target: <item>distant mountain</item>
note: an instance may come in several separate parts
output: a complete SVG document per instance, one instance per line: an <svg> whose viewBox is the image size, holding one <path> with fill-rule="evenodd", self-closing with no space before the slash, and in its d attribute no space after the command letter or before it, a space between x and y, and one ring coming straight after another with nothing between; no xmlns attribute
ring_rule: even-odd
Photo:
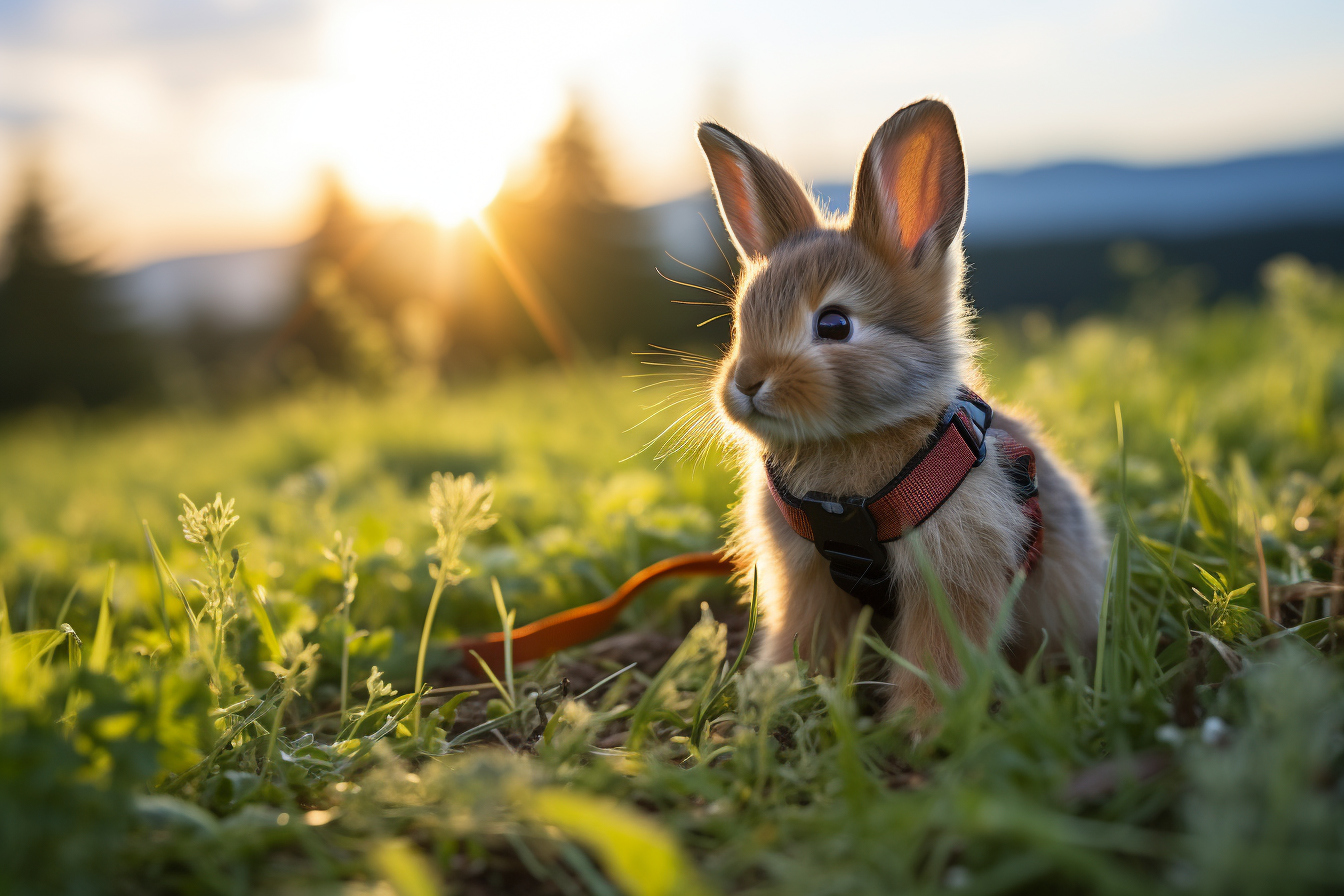
<svg viewBox="0 0 1344 896"><path fill-rule="evenodd" d="M1209 164L1168 167L1138 167L1099 163L1068 163L1014 172L971 173L969 180L967 243L969 247L1021 245L1064 239L1184 237L1344 220L1344 146L1309 151L1259 156ZM650 208L657 231L670 249L702 260L715 251L700 216L713 224L718 214L707 192ZM850 184L824 183L813 185L814 192L831 211L848 210Z"/></svg>
<svg viewBox="0 0 1344 896"><path fill-rule="evenodd" d="M1063 164L1015 173L985 173L971 176L968 206L967 245L1009 245L1061 238L1134 237L1186 237L1344 220L1344 151L1343 147L1241 159L1214 164L1159 168L1142 168L1090 163Z"/></svg>
<svg viewBox="0 0 1344 896"><path fill-rule="evenodd" d="M112 295L126 307L132 322L148 329L176 330L200 318L231 328L242 329L265 326L276 321L292 300L307 244L173 258L157 262L112 277Z"/></svg>
<svg viewBox="0 0 1344 896"><path fill-rule="evenodd" d="M1068 163L1015 172L972 173L969 186L967 244L974 267L972 290L981 309L1040 304L1057 307L1116 287L1106 262L1106 246L1115 239L1138 238L1156 243L1172 262L1204 265L1214 271L1211 289L1245 289L1263 260L1282 251L1299 251L1316 261L1344 269L1344 146L1197 165L1141 167L1096 163ZM137 322L157 328L174 329L201 315L240 329L277 321L291 299L305 248L300 245L165 260L117 276L114 287ZM732 253L708 190L642 210L655 249L702 268L723 270L721 251ZM813 189L833 211L848 208L849 184L823 183ZM675 277L676 264L659 265Z"/></svg>

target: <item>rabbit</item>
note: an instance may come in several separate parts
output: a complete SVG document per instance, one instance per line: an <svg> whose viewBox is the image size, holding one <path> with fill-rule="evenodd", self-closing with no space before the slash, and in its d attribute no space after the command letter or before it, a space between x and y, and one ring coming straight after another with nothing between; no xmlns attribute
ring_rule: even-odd
<svg viewBox="0 0 1344 896"><path fill-rule="evenodd" d="M902 108L877 130L859 160L847 216L825 214L799 180L776 160L714 122L701 122L698 132L717 203L742 264L732 304L732 340L711 381L712 401L740 469L742 498L730 514L729 555L743 578L756 570L761 632L753 661L777 665L799 654L817 668L832 664L851 634L862 605L832 580L826 559L791 527L771 494L767 458L788 492L866 496L883 487L922 449L962 385L982 387L962 289L965 264L962 243L968 177L953 111L938 99L925 99ZM1016 499L1003 450L1005 434L1034 451L1042 535L1039 558L1016 595L1002 647L1019 670L1045 645L1047 657L1063 658L1066 646L1084 658L1094 654L1106 561L1102 529L1083 483L1050 451L1027 414L997 409L984 443L984 460L911 536L883 544L899 609L886 637L895 653L954 687L962 680L955 654L921 570L916 539L941 583L956 624L972 643L987 646L1006 599L1031 522ZM885 714L910 710L926 721L940 708L924 678L894 663Z"/></svg>

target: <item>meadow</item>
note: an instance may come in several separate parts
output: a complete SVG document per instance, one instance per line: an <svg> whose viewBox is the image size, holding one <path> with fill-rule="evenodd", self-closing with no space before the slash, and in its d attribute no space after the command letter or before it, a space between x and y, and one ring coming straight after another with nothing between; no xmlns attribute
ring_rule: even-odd
<svg viewBox="0 0 1344 896"><path fill-rule="evenodd" d="M719 579L664 583L636 600L603 650L580 647L529 668L497 668L488 682L466 672L453 638L526 622L603 596L644 565L677 553L716 548L736 487L718 452L660 461L650 443L676 412L647 417L634 362L524 370L472 386L409 382L376 395L323 386L243 410L27 414L0 427L0 888L16 893L276 893L843 894L904 892L1237 893L1337 891L1344 882L1344 675L1330 614L1344 612L1344 281L1290 258L1268 266L1262 296L1194 304L1174 273L1138 284L1129 314L1057 327L1039 314L981 321L982 360L997 399L1027 405L1092 486L1113 538L1099 661L1061 672L1016 674L993 652L960 643L966 674L933 731L914 736L911 719L875 719L884 646L863 630L834 674L750 665L747 596Z"/></svg>

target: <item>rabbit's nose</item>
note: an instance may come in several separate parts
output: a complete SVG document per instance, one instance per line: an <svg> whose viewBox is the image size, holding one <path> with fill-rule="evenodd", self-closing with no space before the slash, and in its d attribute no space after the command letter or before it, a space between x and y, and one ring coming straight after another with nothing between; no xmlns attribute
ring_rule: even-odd
<svg viewBox="0 0 1344 896"><path fill-rule="evenodd" d="M764 385L765 380L760 378L753 374L744 378L740 372L734 378L735 386L740 392L749 397L754 397Z"/></svg>
<svg viewBox="0 0 1344 896"><path fill-rule="evenodd" d="M760 359L744 354L738 359L733 374L733 382L738 391L750 398L755 396L764 386L768 378L766 366Z"/></svg>

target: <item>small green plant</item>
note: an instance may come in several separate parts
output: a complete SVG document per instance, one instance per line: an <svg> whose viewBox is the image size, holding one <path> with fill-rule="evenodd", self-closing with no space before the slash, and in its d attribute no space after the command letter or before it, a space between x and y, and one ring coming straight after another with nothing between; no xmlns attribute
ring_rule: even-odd
<svg viewBox="0 0 1344 896"><path fill-rule="evenodd" d="M350 621L351 606L354 601L358 580L356 565L358 558L353 546L353 538L343 538L341 532L337 531L334 536L332 545L323 549L323 556L339 565L342 584L342 597L337 609L340 623L341 648L340 711L340 725L344 728L348 706L350 650L351 642L361 635L353 630Z"/></svg>
<svg viewBox="0 0 1344 896"><path fill-rule="evenodd" d="M234 499L223 502L221 493L217 493L213 501L198 508L185 494L179 495L183 512L178 518L186 541L201 547L207 579L193 581L204 600L201 611L192 615L194 636L201 637L200 620L209 620L205 633L209 662L216 692L221 705L227 705L233 696L234 677L231 668L225 665L225 641L228 628L236 619L235 581L240 560L238 548L224 550L224 538L240 518L234 511Z"/></svg>
<svg viewBox="0 0 1344 896"><path fill-rule="evenodd" d="M429 490L430 518L436 532L435 544L426 552L431 559L429 569L434 585L421 635L416 665L415 689L418 696L424 681L424 666L430 635L440 599L446 587L459 584L470 571L460 558L465 541L472 533L485 530L494 525L498 517L489 512L494 499L492 483L477 483L474 476L469 473L459 477L434 473ZM417 695L413 730L419 732L421 712Z"/></svg>
<svg viewBox="0 0 1344 896"><path fill-rule="evenodd" d="M1205 591L1192 587L1192 592L1202 600L1202 608L1205 619L1205 630L1229 643L1248 638L1259 630L1259 626L1250 608L1237 603L1237 599L1248 593L1256 585L1252 582L1233 590L1224 575L1212 573L1196 564Z"/></svg>

